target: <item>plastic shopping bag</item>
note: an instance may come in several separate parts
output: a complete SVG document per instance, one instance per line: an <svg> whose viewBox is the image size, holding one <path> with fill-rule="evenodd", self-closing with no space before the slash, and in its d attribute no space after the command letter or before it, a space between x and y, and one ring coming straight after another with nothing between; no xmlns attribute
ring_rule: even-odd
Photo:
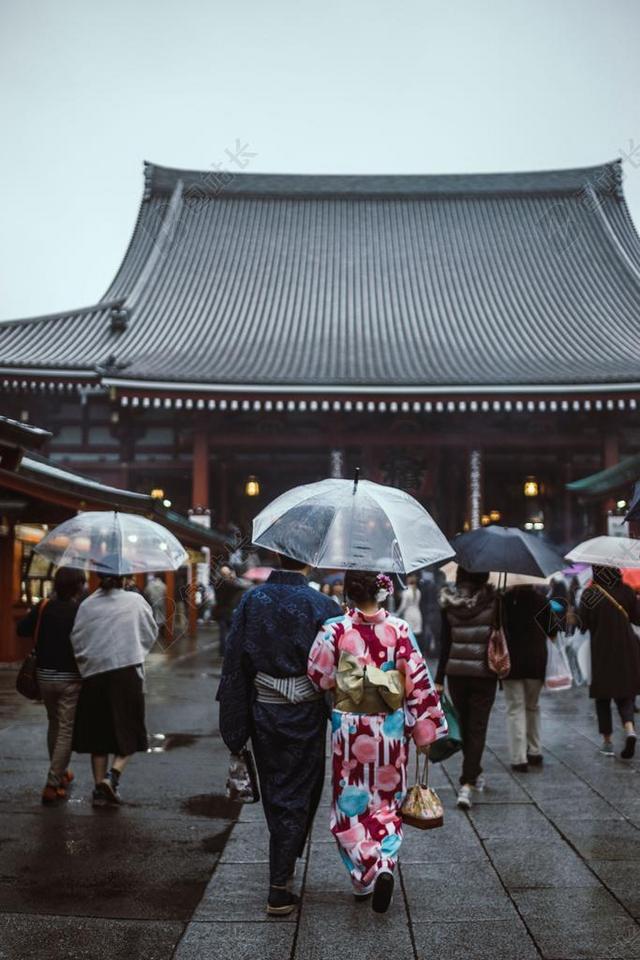
<svg viewBox="0 0 640 960"><path fill-rule="evenodd" d="M446 737L438 740L432 744L430 749L429 758L432 763L437 763L447 759L457 752L462 749L462 737L459 719L453 704L447 695L444 692L440 694L441 705L445 715L448 727L448 733Z"/></svg>
<svg viewBox="0 0 640 960"><path fill-rule="evenodd" d="M578 663L586 684L590 686L592 678L591 653L591 639L589 631L582 634L583 640L577 651L577 655Z"/></svg>
<svg viewBox="0 0 640 960"><path fill-rule="evenodd" d="M584 645L590 646L590 637L588 632L575 631L571 636L565 637L564 642L564 647L571 670L573 681L575 686L582 686L589 683L588 675L590 671L585 672L584 663L584 658L579 655Z"/></svg>
<svg viewBox="0 0 640 960"><path fill-rule="evenodd" d="M566 690L571 688L573 682L571 670L562 642L554 642L547 638L547 663L545 679L545 686L547 690L554 691Z"/></svg>

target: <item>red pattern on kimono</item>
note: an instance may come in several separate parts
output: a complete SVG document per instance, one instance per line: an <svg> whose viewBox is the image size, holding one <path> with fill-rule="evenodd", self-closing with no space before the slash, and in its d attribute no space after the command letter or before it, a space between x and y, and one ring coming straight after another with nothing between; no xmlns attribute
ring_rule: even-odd
<svg viewBox="0 0 640 960"><path fill-rule="evenodd" d="M346 615L327 622L316 638L309 657L308 676L320 691L335 689L342 654L348 655L348 661L361 667L375 667L382 671L399 671L404 681L404 701L400 708L390 713L358 714L332 710L333 796L330 826L357 893L367 892L381 869L393 870L402 841L402 822L400 811L407 788L407 765L408 741L411 736L419 747L446 736L447 725L429 670L407 623L383 610L370 617L351 609Z"/></svg>

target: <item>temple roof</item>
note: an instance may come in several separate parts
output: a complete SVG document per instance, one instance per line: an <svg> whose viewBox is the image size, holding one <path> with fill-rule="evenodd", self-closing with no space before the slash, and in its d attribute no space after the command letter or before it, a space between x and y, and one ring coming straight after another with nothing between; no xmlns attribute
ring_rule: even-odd
<svg viewBox="0 0 640 960"><path fill-rule="evenodd" d="M171 389L209 392L387 394L573 393L592 390L632 390L640 385L640 245L623 197L621 165L619 161L595 167L528 173L416 176L312 176L177 170L146 164L143 197L134 233L117 276L100 302L79 310L0 324L0 370L7 376L75 378L153 392Z"/></svg>

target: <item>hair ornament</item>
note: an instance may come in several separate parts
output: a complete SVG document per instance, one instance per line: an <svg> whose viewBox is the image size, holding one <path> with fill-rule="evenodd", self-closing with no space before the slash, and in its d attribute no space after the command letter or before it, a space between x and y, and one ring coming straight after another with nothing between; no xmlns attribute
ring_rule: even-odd
<svg viewBox="0 0 640 960"><path fill-rule="evenodd" d="M390 577L385 574L381 573L376 577L377 594L376 592L376 601L380 603L384 602L393 591L393 583Z"/></svg>

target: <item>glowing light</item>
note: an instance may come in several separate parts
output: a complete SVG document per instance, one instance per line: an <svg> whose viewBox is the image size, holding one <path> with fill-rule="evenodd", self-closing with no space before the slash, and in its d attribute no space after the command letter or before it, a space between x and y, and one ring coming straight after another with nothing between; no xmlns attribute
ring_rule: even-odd
<svg viewBox="0 0 640 960"><path fill-rule="evenodd" d="M525 497L534 497L538 496L539 492L539 485L537 480L533 477L527 477L524 483L523 490Z"/></svg>
<svg viewBox="0 0 640 960"><path fill-rule="evenodd" d="M163 488L153 488L150 492L150 496L154 499L163 500L165 495Z"/></svg>
<svg viewBox="0 0 640 960"><path fill-rule="evenodd" d="M496 523L500 521L501 517L501 512L498 510L491 510L489 513L489 517L491 522Z"/></svg>
<svg viewBox="0 0 640 960"><path fill-rule="evenodd" d="M258 480L256 476L252 475L248 477L245 486L245 494L250 497L254 497L259 496L260 492L260 485Z"/></svg>

